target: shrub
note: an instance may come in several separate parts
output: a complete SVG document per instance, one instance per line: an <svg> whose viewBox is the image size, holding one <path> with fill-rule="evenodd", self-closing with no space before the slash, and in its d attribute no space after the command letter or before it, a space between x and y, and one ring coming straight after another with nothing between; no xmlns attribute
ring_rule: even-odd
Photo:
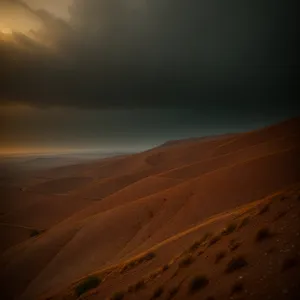
<svg viewBox="0 0 300 300"><path fill-rule="evenodd" d="M230 224L224 229L223 230L221 233L223 234L221 235L228 235L235 231L237 227L237 224L233 223Z"/></svg>
<svg viewBox="0 0 300 300"><path fill-rule="evenodd" d="M226 273L230 273L242 268L248 265L248 264L244 257L242 256L237 256L239 257L232 258L228 263L225 271Z"/></svg>
<svg viewBox="0 0 300 300"><path fill-rule="evenodd" d="M257 242L261 242L272 237L272 235L271 231L267 228L263 228L259 230L256 235L255 239Z"/></svg>
<svg viewBox="0 0 300 300"><path fill-rule="evenodd" d="M193 263L194 260L192 256L190 255L185 256L187 257L182 258L179 262L179 267L183 268L188 266Z"/></svg>
<svg viewBox="0 0 300 300"><path fill-rule="evenodd" d="M238 282L234 283L234 284L231 289L231 295L242 292L244 289L243 283L241 282Z"/></svg>
<svg viewBox="0 0 300 300"><path fill-rule="evenodd" d="M75 292L78 297L83 294L92 289L96 288L101 282L101 281L98 277L94 276L89 276L77 285L75 289Z"/></svg>
<svg viewBox="0 0 300 300"><path fill-rule="evenodd" d="M298 261L297 257L289 257L284 260L282 265L281 270L283 272L294 267L298 265Z"/></svg>
<svg viewBox="0 0 300 300"><path fill-rule="evenodd" d="M200 241L201 244L205 242L211 237L212 237L213 234L211 232L207 232L207 234L206 232Z"/></svg>
<svg viewBox="0 0 300 300"><path fill-rule="evenodd" d="M140 262L147 261L151 260L156 256L154 252L150 252L146 253L143 257L140 258Z"/></svg>
<svg viewBox="0 0 300 300"><path fill-rule="evenodd" d="M250 220L250 219L249 215L248 217L244 217L240 222L238 226L238 229L242 228L248 224Z"/></svg>
<svg viewBox="0 0 300 300"><path fill-rule="evenodd" d="M37 236L42 232L36 229L32 229L30 233L30 237L34 237Z"/></svg>
<svg viewBox="0 0 300 300"><path fill-rule="evenodd" d="M269 211L270 207L270 203L265 204L259 211L258 214L261 215Z"/></svg>
<svg viewBox="0 0 300 300"><path fill-rule="evenodd" d="M145 287L145 281L143 279L139 281L135 284L130 286L129 285L128 292L135 292Z"/></svg>
<svg viewBox="0 0 300 300"><path fill-rule="evenodd" d="M205 287L209 284L209 282L208 278L204 275L199 275L195 277L191 280L189 287L189 292L192 293L193 293L204 288Z"/></svg>
<svg viewBox="0 0 300 300"><path fill-rule="evenodd" d="M217 243L221 238L221 236L220 235L216 235L214 236L209 240L208 245L209 246L211 246Z"/></svg>
<svg viewBox="0 0 300 300"><path fill-rule="evenodd" d="M167 271L169 269L169 265L167 264L163 266L162 269L163 272Z"/></svg>
<svg viewBox="0 0 300 300"><path fill-rule="evenodd" d="M229 243L229 247L230 251L234 251L240 247L241 244L242 243L234 239L232 239Z"/></svg>
<svg viewBox="0 0 300 300"><path fill-rule="evenodd" d="M201 246L201 242L200 241L196 241L190 246L189 251L193 251L192 252L196 250Z"/></svg>
<svg viewBox="0 0 300 300"><path fill-rule="evenodd" d="M113 300L122 300L124 298L125 294L124 292L120 291L119 292L115 292L111 297L110 299Z"/></svg>
<svg viewBox="0 0 300 300"><path fill-rule="evenodd" d="M219 263L226 255L226 251L221 251L216 254L215 263Z"/></svg>
<svg viewBox="0 0 300 300"><path fill-rule="evenodd" d="M159 287L155 290L153 294L152 299L154 299L158 298L163 294L164 290L162 286Z"/></svg>
<svg viewBox="0 0 300 300"><path fill-rule="evenodd" d="M175 286L177 287L174 287L170 289L168 299L172 299L177 294L179 290L179 286Z"/></svg>

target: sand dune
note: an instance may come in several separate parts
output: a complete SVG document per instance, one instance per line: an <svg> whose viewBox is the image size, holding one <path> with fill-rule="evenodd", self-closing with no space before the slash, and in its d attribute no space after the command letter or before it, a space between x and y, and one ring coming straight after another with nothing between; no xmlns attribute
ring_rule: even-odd
<svg viewBox="0 0 300 300"><path fill-rule="evenodd" d="M198 235L210 230L216 230L232 217L236 208L245 205L249 211L258 207L254 202L263 199L292 185L300 182L300 154L299 131L300 119L294 119L274 126L242 134L203 139L195 139L167 144L138 154L107 159L103 161L59 168L44 172L45 182L30 186L30 190L37 200L5 210L0 222L30 226L49 229L36 237L25 240L21 235L18 241L23 242L5 251L1 258L1 268L0 281L7 286L13 280L17 288L4 290L7 298L36 299L45 294L52 295L68 287L71 283L92 272L120 264L129 259L152 248L165 243L155 265L151 263L143 265L136 273L130 273L121 280L119 275L102 285L94 299L101 299L110 295L116 288L121 289L143 274L165 263ZM166 243L171 238L194 228L189 234L182 234L173 242ZM69 178L80 178L90 179L75 183ZM65 192L66 196L50 195L58 191ZM145 289L145 297L150 299L150 289ZM144 294L138 294L129 296L138 299ZM212 223L206 221L215 215ZM37 265L28 272L32 264ZM10 245L16 244L15 239Z"/></svg>

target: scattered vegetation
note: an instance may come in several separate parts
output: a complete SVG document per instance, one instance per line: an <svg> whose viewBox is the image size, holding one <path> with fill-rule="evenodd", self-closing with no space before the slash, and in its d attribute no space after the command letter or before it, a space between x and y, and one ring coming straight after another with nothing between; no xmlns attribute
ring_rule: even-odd
<svg viewBox="0 0 300 300"><path fill-rule="evenodd" d="M231 289L231 295L239 293L243 291L244 290L244 286L242 282L235 282Z"/></svg>
<svg viewBox="0 0 300 300"><path fill-rule="evenodd" d="M255 238L256 242L261 242L272 237L272 234L269 228L265 227L265 228L260 229L257 233Z"/></svg>
<svg viewBox="0 0 300 300"><path fill-rule="evenodd" d="M246 217L244 217L240 222L238 226L238 229L245 227L250 221L250 217L248 216Z"/></svg>
<svg viewBox="0 0 300 300"><path fill-rule="evenodd" d="M191 280L189 287L189 291L190 293L194 293L202 289L208 285L209 283L209 279L204 275L199 275L195 277Z"/></svg>
<svg viewBox="0 0 300 300"><path fill-rule="evenodd" d="M209 247L217 243L221 238L221 236L220 235L216 235L214 236L209 240L208 245Z"/></svg>
<svg viewBox="0 0 300 300"><path fill-rule="evenodd" d="M227 273L231 273L244 267L248 265L248 264L244 257L242 256L232 258L228 263L225 272Z"/></svg>
<svg viewBox="0 0 300 300"><path fill-rule="evenodd" d="M142 263L148 261L152 260L155 256L156 256L154 252L149 252L139 258L135 260L131 261L122 267L124 268L121 269L121 273L123 273Z"/></svg>
<svg viewBox="0 0 300 300"><path fill-rule="evenodd" d="M135 292L140 290L145 287L145 282L143 279L139 281L135 284L130 286L129 285L128 292Z"/></svg>
<svg viewBox="0 0 300 300"><path fill-rule="evenodd" d="M201 242L200 241L196 241L190 246L189 251L193 251L192 252L196 250L201 246Z"/></svg>
<svg viewBox="0 0 300 300"><path fill-rule="evenodd" d="M298 261L299 262L297 257L289 257L284 260L282 265L281 270L283 272L294 267L298 265Z"/></svg>
<svg viewBox="0 0 300 300"><path fill-rule="evenodd" d="M177 294L179 290L179 286L176 286L170 289L168 299L172 299Z"/></svg>
<svg viewBox="0 0 300 300"><path fill-rule="evenodd" d="M111 296L110 300L123 300L123 299L125 295L125 293L121 291L117 292L116 292Z"/></svg>
<svg viewBox="0 0 300 300"><path fill-rule="evenodd" d="M224 235L228 235L232 233L236 230L237 226L237 224L236 223L232 223L230 224L225 228L222 230L221 234Z"/></svg>
<svg viewBox="0 0 300 300"><path fill-rule="evenodd" d="M220 262L224 257L225 259L226 253L226 251L222 250L223 251L219 251L216 255L215 262L216 264Z"/></svg>
<svg viewBox="0 0 300 300"><path fill-rule="evenodd" d="M152 299L156 299L158 298L163 294L164 290L162 286L159 286L154 292L152 298Z"/></svg>
<svg viewBox="0 0 300 300"><path fill-rule="evenodd" d="M258 214L261 215L269 211L270 209L270 203L265 204L259 211Z"/></svg>
<svg viewBox="0 0 300 300"><path fill-rule="evenodd" d="M77 296L78 297L90 290L96 288L101 282L101 281L98 277L94 276L90 276L86 278L76 286L75 291L75 292Z"/></svg>
<svg viewBox="0 0 300 300"><path fill-rule="evenodd" d="M192 255L188 255L184 257L179 261L179 267L182 268L186 267L193 263L194 261L194 257L193 259Z"/></svg>
<svg viewBox="0 0 300 300"><path fill-rule="evenodd" d="M206 232L208 233L205 233L200 241L201 244L207 242L207 240L211 237L212 237L213 234L210 232Z"/></svg>

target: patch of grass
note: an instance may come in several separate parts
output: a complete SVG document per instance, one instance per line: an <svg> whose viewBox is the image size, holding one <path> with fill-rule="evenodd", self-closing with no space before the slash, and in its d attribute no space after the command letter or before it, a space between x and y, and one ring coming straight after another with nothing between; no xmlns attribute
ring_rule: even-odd
<svg viewBox="0 0 300 300"><path fill-rule="evenodd" d="M216 254L215 261L216 264L220 262L224 257L225 259L225 257L227 253L227 252L223 250L221 251L220 251Z"/></svg>
<svg viewBox="0 0 300 300"><path fill-rule="evenodd" d="M123 273L142 263L148 261L152 260L155 256L156 256L154 252L149 252L147 253L139 258L138 258L135 260L129 262L125 265L123 267L121 270L121 273Z"/></svg>
<svg viewBox="0 0 300 300"><path fill-rule="evenodd" d="M265 204L263 207L262 206L258 213L258 215L260 215L264 214L270 210L270 203Z"/></svg>
<svg viewBox="0 0 300 300"><path fill-rule="evenodd" d="M266 228L261 228L257 233L255 239L256 242L261 242L268 239L272 237L273 235L270 230L269 228L265 227Z"/></svg>
<svg viewBox="0 0 300 300"><path fill-rule="evenodd" d="M188 255L184 257L179 261L179 267L182 268L186 267L193 263L194 261L194 257L193 259L192 255Z"/></svg>
<svg viewBox="0 0 300 300"><path fill-rule="evenodd" d="M195 277L191 280L191 281L189 285L189 292L193 294L194 293L206 287L209 283L209 279L204 275L199 275Z"/></svg>
<svg viewBox="0 0 300 300"><path fill-rule="evenodd" d="M237 224L235 223L229 223L231 224L227 225L227 227L222 230L221 234L226 236L227 235L231 234L232 233L236 230L237 226Z"/></svg>
<svg viewBox="0 0 300 300"><path fill-rule="evenodd" d="M150 299L156 299L160 297L163 293L164 291L163 286L159 286L154 292L152 298Z"/></svg>
<svg viewBox="0 0 300 300"><path fill-rule="evenodd" d="M177 294L179 290L179 286L174 286L176 287L171 288L169 291L168 299L172 299Z"/></svg>
<svg viewBox="0 0 300 300"><path fill-rule="evenodd" d="M292 268L296 267L298 265L299 261L299 259L295 256L293 257L289 257L284 260L281 268L281 272L283 272Z"/></svg>
<svg viewBox="0 0 300 300"><path fill-rule="evenodd" d="M242 282L235 282L231 289L231 295L238 294L236 293L240 293L244 290L244 286Z"/></svg>
<svg viewBox="0 0 300 300"><path fill-rule="evenodd" d="M248 264L246 260L243 256L238 256L233 258L229 261L225 270L226 273L231 273L244 267L248 265Z"/></svg>
<svg viewBox="0 0 300 300"><path fill-rule="evenodd" d="M216 235L214 236L209 240L208 245L209 247L217 243L221 238L221 236L220 235Z"/></svg>
<svg viewBox="0 0 300 300"><path fill-rule="evenodd" d="M77 296L78 297L90 290L95 288L100 285L101 281L102 280L95 276L90 276L86 278L75 287L75 292Z"/></svg>
<svg viewBox="0 0 300 300"><path fill-rule="evenodd" d="M117 292L116 292L111 296L110 300L122 300L124 299L125 293L121 291Z"/></svg>

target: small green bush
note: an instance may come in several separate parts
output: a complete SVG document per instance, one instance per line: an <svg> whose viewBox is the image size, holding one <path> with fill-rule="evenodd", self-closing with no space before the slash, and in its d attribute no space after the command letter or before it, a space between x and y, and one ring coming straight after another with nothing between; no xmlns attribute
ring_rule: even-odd
<svg viewBox="0 0 300 300"><path fill-rule="evenodd" d="M78 297L83 294L92 289L96 288L101 282L101 281L98 277L94 276L89 276L77 285L75 289L75 292Z"/></svg>
<svg viewBox="0 0 300 300"><path fill-rule="evenodd" d="M207 286L209 283L209 282L208 278L204 275L199 275L195 277L191 280L189 287L189 292L191 293L195 293L195 292L200 290Z"/></svg>

